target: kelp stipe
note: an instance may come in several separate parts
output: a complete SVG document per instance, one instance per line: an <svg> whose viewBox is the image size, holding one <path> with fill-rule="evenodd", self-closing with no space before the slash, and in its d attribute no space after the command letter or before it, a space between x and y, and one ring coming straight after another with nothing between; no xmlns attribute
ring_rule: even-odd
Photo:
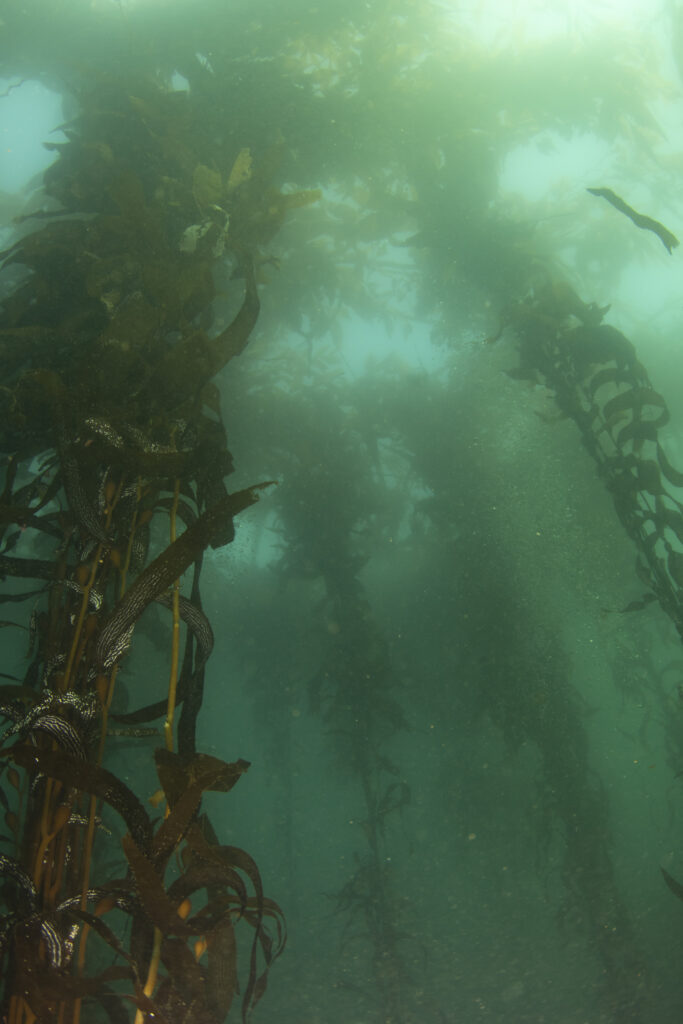
<svg viewBox="0 0 683 1024"><path fill-rule="evenodd" d="M97 1002L110 1020L223 1022L239 992L243 1019L265 991L267 970L286 944L283 916L277 904L265 895L258 867L245 850L220 844L200 805L205 791L229 792L249 766L245 760L230 763L196 752L195 727L214 635L201 607L199 584L203 552L233 540L233 517L258 500L263 483L230 495L223 482L233 465L210 379L246 346L259 311L250 223L264 232L263 185L239 152L218 153L195 126L190 99L138 82L131 92L104 81L83 103L45 179L46 192L62 206L2 255L33 272L5 303L0 324L4 360L3 421L0 445L7 456L0 510L2 576L40 581L40 587L4 596L3 601L31 601L28 668L23 679L9 680L0 692L5 850L0 859L6 913L1 926L4 1018L12 1024L53 1021L68 1024L89 1020ZM170 674L143 708L125 709L118 675L139 619L154 601L170 609ZM153 755L159 784L152 813L114 769L116 734L143 737L157 730L141 726L164 715L163 744ZM238 310L229 326L212 331L213 264L228 254L243 291ZM251 929L250 949L240 985L236 929ZM180 594L180 576L193 568L191 592ZM240 225L239 235L227 240L228 210ZM182 623L188 625L184 654L180 640ZM224 179L207 165L223 163ZM288 195L278 216L297 199ZM19 541L28 554L12 553Z"/></svg>

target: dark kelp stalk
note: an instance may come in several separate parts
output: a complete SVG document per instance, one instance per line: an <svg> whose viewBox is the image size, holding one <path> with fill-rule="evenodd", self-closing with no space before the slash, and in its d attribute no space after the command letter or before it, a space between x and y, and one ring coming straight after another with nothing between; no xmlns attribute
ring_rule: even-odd
<svg viewBox="0 0 683 1024"><path fill-rule="evenodd" d="M265 895L257 865L244 850L220 843L200 805L205 791L229 792L250 765L197 754L194 733L213 634L201 606L199 582L203 551L231 543L234 518L257 501L264 484L229 494L223 481L233 466L220 416L211 396L211 378L245 348L259 312L249 217L260 219L262 192L245 153L215 153L202 135L190 99L140 82L128 92L104 80L82 103L44 183L54 209L33 215L27 232L2 257L31 273L5 302L0 330L4 370L2 438L6 470L2 497L3 575L33 582L10 598L31 602L31 661L23 678L3 686L1 699L5 821L10 840L0 862L7 907L2 927L3 1017L10 1022L91 1020L97 1003L112 1021L126 1019L131 1005L138 1020L221 1022L238 997L243 1019L265 991L267 970L285 945L281 909ZM169 608L170 679L144 691L162 702L126 711L118 675L139 620L154 601ZM152 813L104 761L116 743L115 719L138 724L164 716L163 743L154 756L160 789ZM242 296L230 325L212 331L213 264L228 248L234 258L234 278ZM42 559L13 557L13 525L41 540ZM235 932L245 928L252 933L245 966L238 960ZM105 866L112 843L126 856L112 875ZM193 569L191 594L180 595L180 577ZM228 242L226 226L231 214L242 226ZM188 625L184 656L179 633L182 621ZM223 163L225 179L206 165ZM32 475L28 465L38 457L41 472Z"/></svg>

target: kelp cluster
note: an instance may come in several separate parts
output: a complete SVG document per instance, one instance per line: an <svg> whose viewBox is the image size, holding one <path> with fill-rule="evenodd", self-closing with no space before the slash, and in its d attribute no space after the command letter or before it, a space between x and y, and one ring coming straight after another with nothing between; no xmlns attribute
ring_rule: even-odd
<svg viewBox="0 0 683 1024"><path fill-rule="evenodd" d="M520 346L521 365L513 375L543 379L554 391L558 407L578 425L584 445L596 463L603 483L611 495L619 519L638 552L634 569L646 589L640 598L620 609L624 613L637 612L656 600L683 639L683 474L671 464L660 439L660 432L671 418L664 397L655 390L628 337L603 320L609 308L584 303L567 284L554 282L508 312ZM683 900L683 887L662 867L662 875L672 893ZM650 688L660 676L661 699L667 700L659 672L650 664ZM673 670L675 678L680 666L676 661L663 671ZM669 738L670 747L677 751L678 743Z"/></svg>
<svg viewBox="0 0 683 1024"><path fill-rule="evenodd" d="M582 302L571 288L560 281L539 289L530 301L517 304L507 312L519 341L521 365L513 375L544 380L554 391L560 410L575 421L581 432L583 443L597 464L602 479L612 498L620 521L639 552L635 567L639 578L648 589L640 601L635 602L626 609L634 611L657 599L683 638L683 504L681 497L683 474L672 465L661 442L659 432L670 420L665 398L655 390L628 337L604 320L608 308Z"/></svg>
<svg viewBox="0 0 683 1024"><path fill-rule="evenodd" d="M289 348L260 404L301 406L315 347L326 330L341 341L343 313L391 316L373 268L378 246L409 231L391 282L397 294L420 266L423 307L440 322L434 333L463 349L501 303L525 339L529 320L545 318L548 341L606 338L600 309L577 306L580 316L540 292L521 302L538 261L538 227L518 218L498 192L499 168L517 144L586 132L629 143L629 157L642 155L654 133L641 62L625 64L611 38L586 46L503 47L475 42L428 3L339 4L250 7L245 16L208 2L157 13L111 4L117 37L87 35L65 21L71 66L103 66L127 48L140 66L184 74L191 93L172 93L141 81L124 91L100 81L71 125L46 185L57 206L7 254L7 274L18 273L19 286L6 302L0 340L6 373L0 436L10 460L3 495L5 576L36 578L43 589L31 627L33 662L26 679L7 692L7 829L13 846L4 862L8 900L25 908L42 973L58 947L62 962L38 1012L68 1014L75 999L98 1000L113 1018L126 998L171 1020L221 1014L235 983L234 921L240 915L252 924L269 960L264 917L278 913L260 894L253 864L232 849L213 860L209 826L183 825L204 789L229 787L246 765L222 766L195 755L194 730L213 637L198 596L202 550L231 538L232 516L258 493L227 494L222 479L232 466L211 375L245 347L258 312L259 261L289 208L316 198L316 192L284 196L269 183L281 154L291 179L327 186L347 204L326 203L306 262L299 258L278 277L277 327L301 331L309 351L295 389L279 371L294 360ZM444 719L480 738L485 714L514 751L530 740L541 755L544 816L537 840L543 847L559 823L563 838L562 909L588 922L613 1015L632 1015L639 968L610 860L606 794L591 778L585 718L561 649L540 650L540 624L522 610L507 549L486 509L488 460L475 435L494 415L465 404L462 392L409 383L396 399L391 436L409 450L409 471L432 496L415 507L410 545L431 536L439 555L410 613L435 633L411 697L442 704ZM311 419L289 432L275 414L264 464L300 463L276 494L286 551L278 567L280 580L314 579L323 596L324 656L310 673L310 634L289 659L262 648L253 677L271 660L269 714L284 735L291 712L281 681L311 674L313 698L348 775L362 787L356 869L337 895L350 927L364 935L374 980L384 1015L407 1018L403 943L385 829L409 799L401 761L385 746L405 725L395 696L398 683L363 576L366 518L351 508L369 481L339 441L347 419L335 419L330 438L320 427L337 407L357 417L357 403L326 393ZM101 738L124 726L138 732L170 705L155 689L126 706L117 665L134 626L152 600L171 612L170 654L180 662L170 706L181 709L176 752L164 751L155 759L171 813L160 827L99 767ZM8 14L5 57L23 75L27 51L62 83L65 47L37 31L31 3ZM405 889L418 891L439 838L460 836L467 818L449 798L462 767L451 748L440 753L444 779L427 846ZM97 850L119 849L117 839L102 839L92 859L87 843L111 822L107 807L91 815L89 799L121 813L129 872L112 893L96 889ZM348 448L367 446L377 478L386 470L387 381L382 379ZM632 393L610 410L616 429L638 420L632 439L618 435L627 460L655 404L637 408L637 367L604 360L604 369L633 371ZM177 901L194 881L176 886L167 846L177 839L209 894L206 914ZM668 577L676 530L667 523L675 507L661 496L660 509L635 532L668 529L652 543ZM641 478L657 487L653 469L631 465L619 485L624 509L635 502ZM69 968L69 928L89 929L87 972ZM6 978L14 978L23 924L13 917L6 945ZM115 950L122 976L97 977L97 944ZM456 932L476 933L484 908L439 933L441 950ZM441 896L463 873L434 862L433 890ZM566 224L553 204L545 230L556 254ZM187 529L156 558L167 516ZM289 736L289 762L276 760L291 792L299 755ZM243 998L246 1010L262 991L252 959ZM283 630L269 601L263 615L274 648ZM594 401L601 408L630 389L614 380ZM81 786L87 795L62 824L60 808ZM269 150L256 143L277 124L287 139ZM174 590L178 573L195 566L187 597ZM658 451L646 440L637 455L665 470ZM7 1006L15 1022L30 1012L10 990ZM39 849L55 866L34 880ZM449 998L465 1000L448 964ZM183 621L190 628L184 658L176 642ZM292 826L278 823L278 845L292 840ZM134 926L132 945L119 939L126 918ZM167 975L149 997L156 962ZM239 92L234 110L212 100ZM478 457L459 471L470 441ZM446 428L453 405L467 413ZM86 904L71 918L73 892ZM40 998L35 974L23 984ZM219 323L216 299L230 313ZM180 781L168 780L172 760Z"/></svg>
<svg viewBox="0 0 683 1024"><path fill-rule="evenodd" d="M67 141L53 145L59 157L44 177L49 206L33 216L38 224L3 254L5 270L18 271L16 285L4 302L0 323L3 376L0 446L6 457L0 516L2 577L40 581L38 590L21 591L14 582L5 601L33 601L30 617L30 662L23 678L6 680L0 692L5 853L0 858L5 914L2 925L3 1015L11 1024L92 1019L96 1003L111 1021L146 1020L216 1023L224 1019L239 991L244 1017L265 990L267 968L285 945L280 908L265 896L257 866L245 851L220 843L200 805L205 791L229 792L249 765L196 753L195 731L214 634L202 609L199 582L204 550L231 543L234 517L256 501L263 483L231 495L224 482L233 465L212 377L245 348L259 313L255 272L261 246L276 232L288 208L316 198L313 193L282 195L270 186L247 148L222 148L201 133L202 116L189 96L142 81L130 88L104 79L79 100L82 112L62 129ZM170 609L168 684L141 686L131 709L117 677L138 620L153 602ZM151 813L116 772L115 733L152 734L141 726L165 715L162 743L154 758L160 787ZM252 931L244 985L238 985L238 920ZM222 287L234 307L229 324L217 323L214 300ZM116 827L116 815L123 821L123 837L94 838ZM180 593L180 577L193 569L189 594ZM181 653L181 624L188 634Z"/></svg>

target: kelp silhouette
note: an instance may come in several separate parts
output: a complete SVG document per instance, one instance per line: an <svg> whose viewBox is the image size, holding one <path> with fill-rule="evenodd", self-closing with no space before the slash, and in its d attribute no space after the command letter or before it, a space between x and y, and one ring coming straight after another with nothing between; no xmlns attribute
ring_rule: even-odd
<svg viewBox="0 0 683 1024"><path fill-rule="evenodd" d="M683 474L672 465L661 443L658 431L669 422L669 412L664 399L653 387L630 341L614 327L601 321L604 311L576 300L571 314L562 298L569 289L553 285L510 312L520 346L521 374L539 373L555 393L558 406L579 426L584 444L598 466L600 475L611 495L620 521L640 552L635 565L639 577L672 620L683 638L683 505L677 492L683 485Z"/></svg>

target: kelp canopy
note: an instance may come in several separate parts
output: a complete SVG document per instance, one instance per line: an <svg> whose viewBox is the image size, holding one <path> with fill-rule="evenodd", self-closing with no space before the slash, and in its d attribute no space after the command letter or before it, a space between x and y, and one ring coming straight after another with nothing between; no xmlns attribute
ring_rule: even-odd
<svg viewBox="0 0 683 1024"><path fill-rule="evenodd" d="M6 462L0 509L6 659L3 686L3 1012L8 1021L218 1021L251 1013L284 1021L375 1020L400 1024L465 1020L680 1021L678 807L683 477L677 457L677 394L652 336L676 337L675 315L644 326L620 283L627 273L676 264L678 155L653 112L677 100L669 83L657 77L642 35L591 22L545 36L474 17L466 6L425 2L240 4L41 3L9 9L0 46L8 87L0 104L36 80L62 95L65 112L40 189L6 229L2 267L0 448ZM512 192L514 161L567 156L598 140L601 161L541 195L527 179ZM269 971L285 944L283 908L297 935L293 951Z"/></svg>

